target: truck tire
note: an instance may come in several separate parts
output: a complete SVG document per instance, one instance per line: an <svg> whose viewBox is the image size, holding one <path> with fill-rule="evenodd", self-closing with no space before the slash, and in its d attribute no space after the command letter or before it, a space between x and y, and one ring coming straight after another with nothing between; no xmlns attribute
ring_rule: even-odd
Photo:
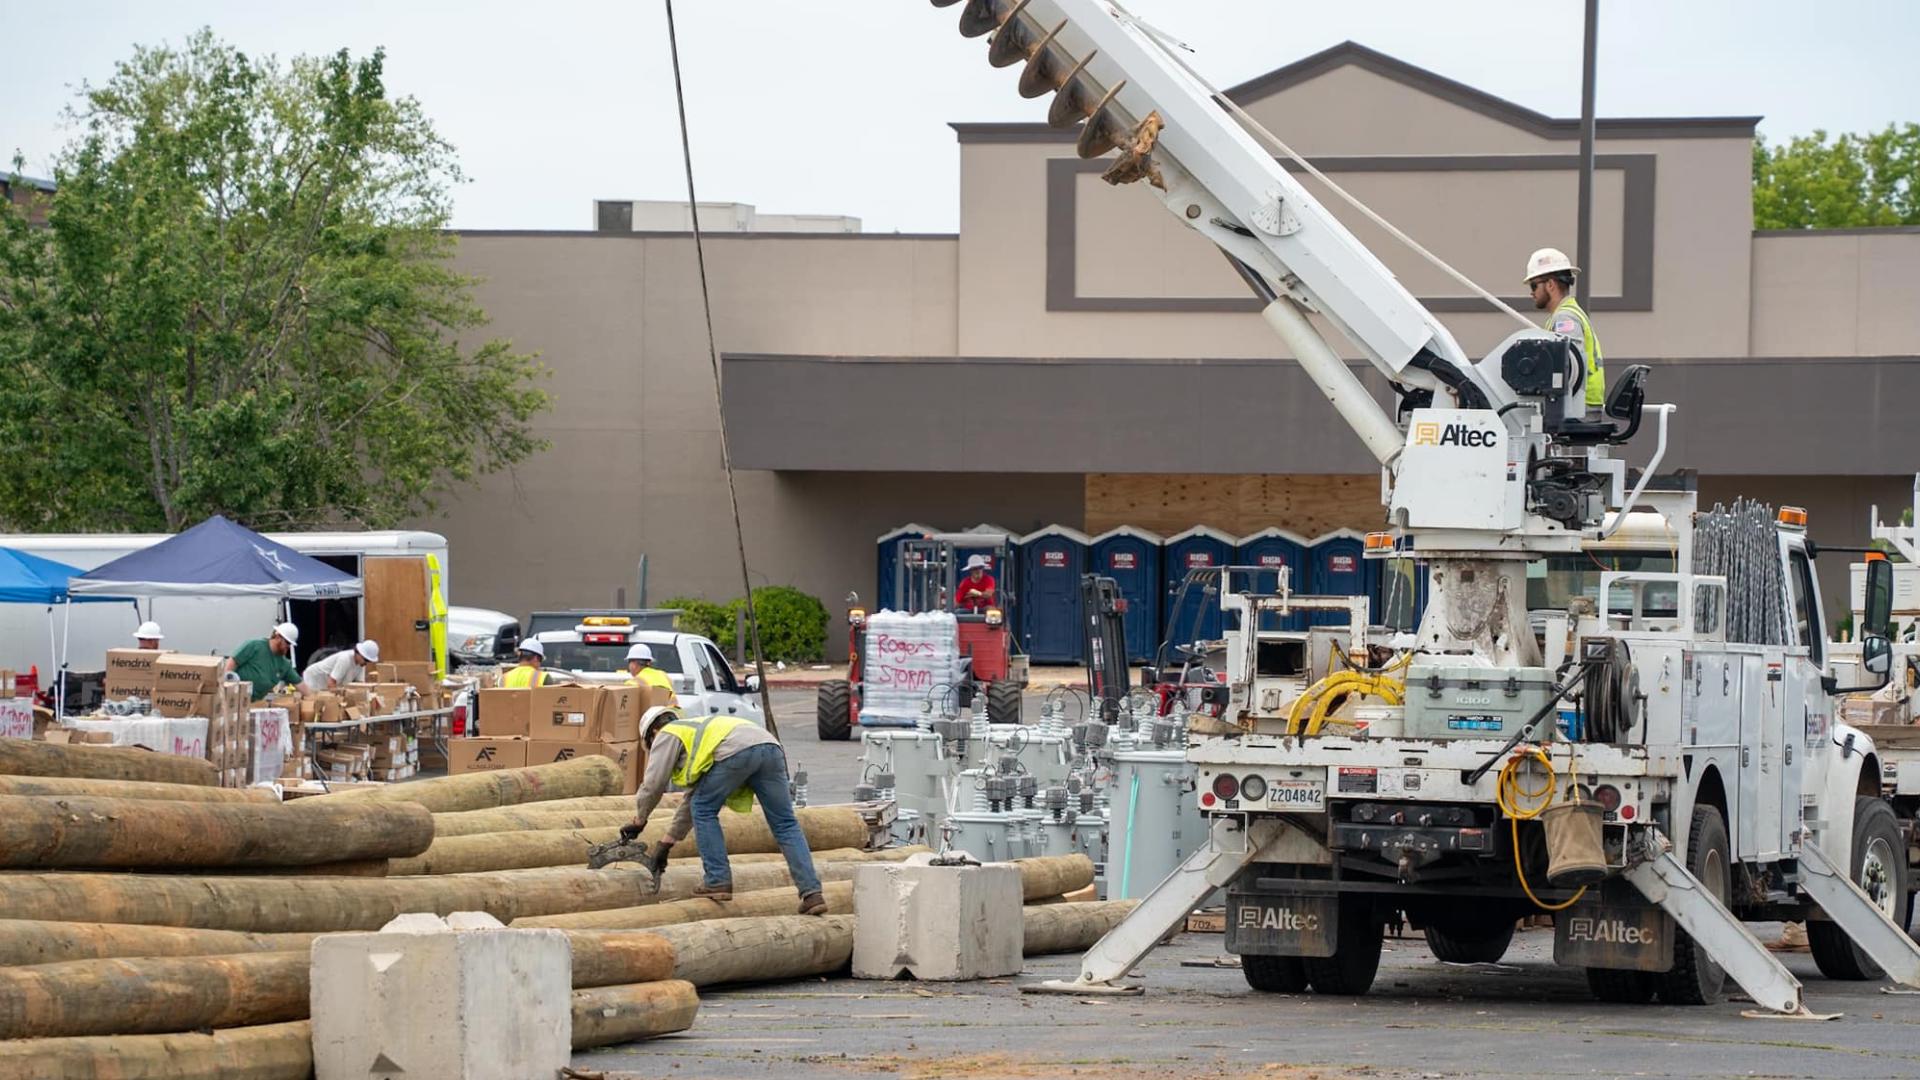
<svg viewBox="0 0 1920 1080"><path fill-rule="evenodd" d="M1704 947L1676 927L1673 967L1659 977L1659 997L1669 1005L1697 1005L1712 1004L1720 999L1725 983L1725 972L1711 958ZM1731 895L1731 861L1729 837L1721 811L1711 806L1695 807L1691 820L1685 865L1724 905Z"/></svg>
<svg viewBox="0 0 1920 1080"><path fill-rule="evenodd" d="M1375 978L1382 953L1384 924L1365 897L1341 897L1334 955L1329 957L1304 957L1302 961L1308 983L1317 994L1360 997L1369 990Z"/></svg>
<svg viewBox="0 0 1920 1080"><path fill-rule="evenodd" d="M1302 957L1242 954L1240 958L1243 974L1250 989L1270 993L1299 993L1307 989L1308 983Z"/></svg>
<svg viewBox="0 0 1920 1080"><path fill-rule="evenodd" d="M995 724L1018 724L1022 722L1022 696L1020 686L1015 682L1002 680L990 683L987 689L987 707L989 722Z"/></svg>
<svg viewBox="0 0 1920 1080"><path fill-rule="evenodd" d="M1516 928L1516 920L1509 920L1498 926L1473 926L1450 924L1442 926L1428 925L1423 930L1430 949L1436 960L1457 964L1496 963L1504 956L1511 944Z"/></svg>
<svg viewBox="0 0 1920 1080"><path fill-rule="evenodd" d="M1892 809L1881 799L1863 795L1855 801L1851 867L1851 878L1893 922L1903 927L1907 926L1909 901L1905 842ZM1882 978L1884 970L1844 934L1835 922L1810 920L1807 925L1808 941L1813 958L1821 973L1829 979L1858 981Z"/></svg>
<svg viewBox="0 0 1920 1080"><path fill-rule="evenodd" d="M1656 973L1634 970L1586 968L1586 976L1590 991L1597 1000L1608 1003L1642 1005L1652 1001L1660 984L1661 976Z"/></svg>
<svg viewBox="0 0 1920 1080"><path fill-rule="evenodd" d="M846 741L850 739L851 725L851 686L846 680L831 680L822 683L817 690L816 703L818 737L822 741Z"/></svg>

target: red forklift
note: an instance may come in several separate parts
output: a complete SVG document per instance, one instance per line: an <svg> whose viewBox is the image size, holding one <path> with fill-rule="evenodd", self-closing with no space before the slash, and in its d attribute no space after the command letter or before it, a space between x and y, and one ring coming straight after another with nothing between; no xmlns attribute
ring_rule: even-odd
<svg viewBox="0 0 1920 1080"><path fill-rule="evenodd" d="M1021 695L1028 682L1028 657L1018 652L1009 614L1015 601L1015 569L1010 538L999 533L942 533L903 541L895 574L898 610L911 614L940 611L956 615L958 651L964 664L962 681L952 689L956 709L972 709L976 696L984 693L989 721L998 725L1021 722ZM859 723L867 613L858 603L858 594L848 594L849 678L822 682L817 692L817 731L821 741L846 741ZM980 612L956 610L954 600L965 557L984 554L996 579L996 604Z"/></svg>

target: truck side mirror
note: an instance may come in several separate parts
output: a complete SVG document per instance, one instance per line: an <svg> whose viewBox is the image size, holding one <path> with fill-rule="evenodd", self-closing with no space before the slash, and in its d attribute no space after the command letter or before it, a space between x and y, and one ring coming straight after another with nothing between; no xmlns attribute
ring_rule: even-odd
<svg viewBox="0 0 1920 1080"><path fill-rule="evenodd" d="M1862 668L1869 674L1875 676L1883 686L1891 672L1892 651L1889 640L1877 634L1871 634L1862 640Z"/></svg>
<svg viewBox="0 0 1920 1080"><path fill-rule="evenodd" d="M1884 635L1889 633L1893 599L1893 570L1891 562L1881 552L1870 552L1867 557L1863 620L1861 631L1863 640L1869 635Z"/></svg>

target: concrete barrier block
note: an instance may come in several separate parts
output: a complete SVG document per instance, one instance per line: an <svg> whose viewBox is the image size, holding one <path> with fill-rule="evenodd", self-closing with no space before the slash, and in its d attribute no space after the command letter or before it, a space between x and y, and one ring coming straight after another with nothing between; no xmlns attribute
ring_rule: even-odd
<svg viewBox="0 0 1920 1080"><path fill-rule="evenodd" d="M488 928L478 920L454 917L455 927L434 916L404 916L382 932L321 935L311 952L311 1011L316 1080L416 1080L422 1076L455 1080L521 1080L535 1076L553 1076L569 1064L571 1040L571 956L567 936L559 930Z"/></svg>
<svg viewBox="0 0 1920 1080"><path fill-rule="evenodd" d="M854 874L855 936L851 967L855 978L894 979L905 973L924 981L962 980L1016 975L1022 968L1024 927L1022 883L1018 869L1010 865L944 866L882 864L857 867Z"/></svg>

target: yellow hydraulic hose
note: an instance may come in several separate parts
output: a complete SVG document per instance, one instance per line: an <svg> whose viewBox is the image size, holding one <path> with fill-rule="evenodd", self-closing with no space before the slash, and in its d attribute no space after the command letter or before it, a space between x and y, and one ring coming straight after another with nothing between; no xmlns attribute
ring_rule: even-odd
<svg viewBox="0 0 1920 1080"><path fill-rule="evenodd" d="M1334 699L1344 693L1360 693L1380 698L1391 705L1401 704L1404 698L1404 683L1390 677L1364 674L1357 672L1340 672L1313 683L1291 706L1287 719L1287 734L1317 735L1327 719L1327 713Z"/></svg>

